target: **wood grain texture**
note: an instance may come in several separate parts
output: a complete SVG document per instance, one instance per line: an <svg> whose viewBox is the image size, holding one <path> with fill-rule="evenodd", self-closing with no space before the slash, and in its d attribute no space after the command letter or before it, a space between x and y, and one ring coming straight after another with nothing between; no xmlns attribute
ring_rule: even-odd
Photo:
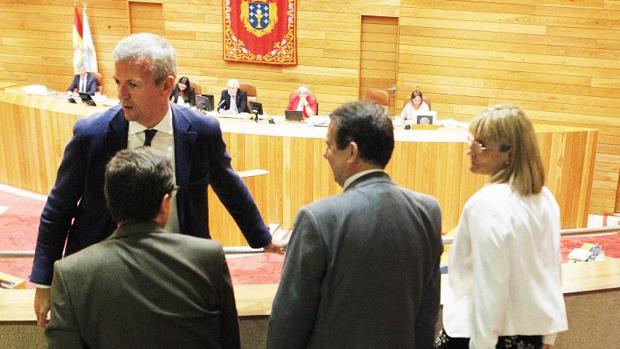
<svg viewBox="0 0 620 349"><path fill-rule="evenodd" d="M398 18L390 17L386 17L368 16L362 15L361 20L361 46L360 75L359 98L366 99L368 89L377 89L388 92L389 100L388 109L389 115L394 115L398 109L395 105L395 94L389 89L396 86L398 62Z"/></svg>
<svg viewBox="0 0 620 349"><path fill-rule="evenodd" d="M327 113L342 103L357 99L366 84L386 84L388 78L381 61L396 62L396 93L394 105L401 106L413 89L418 88L430 97L440 119L468 120L486 106L498 103L514 103L524 108L532 119L549 124L572 125L597 128L599 133L592 191L591 213L602 213L613 209L616 194L614 177L620 163L620 13L618 1L589 0L577 1L553 0L520 1L476 0L389 0L376 2L364 0L298 0L298 65L291 67L226 62L222 60L222 0L162 0L129 1L124 0L86 0L100 68L105 80L106 93L115 94L111 53L118 40L131 32L133 23L145 29L161 26L178 53L178 73L198 82L210 93L219 93L230 77L257 85L261 102L267 112L279 114L286 106L289 93L302 84L309 86L318 96L321 112ZM0 0L0 80L42 84L64 91L71 78L73 3L59 0L38 0L24 1ZM153 24L151 16L131 18L129 6L153 6L148 3L161 3L161 24ZM369 22L363 31L362 17L392 17L397 20L397 28ZM397 46L385 38L395 34ZM369 50L362 50L363 42L372 43Z"/></svg>
<svg viewBox="0 0 620 349"><path fill-rule="evenodd" d="M612 259L595 263L572 263L562 265L563 291L567 302L571 301L569 297L582 295L590 293L594 294L605 294L605 292L615 292L615 298L620 289L620 260ZM269 315L277 289L278 284L266 284L262 285L235 285L234 289L237 308L240 317ZM18 290L6 290L0 289L0 324L4 325L16 322L36 322L35 314L32 310L34 295L34 289ZM573 318L568 320L582 323L590 321L600 313L578 319ZM446 275L442 275L442 285L448 284L449 280ZM588 302L583 305L583 309L588 308ZM564 343L562 347L568 347L569 343ZM616 305L612 301L611 307ZM560 334L560 339L564 335Z"/></svg>
<svg viewBox="0 0 620 349"><path fill-rule="evenodd" d="M284 228L292 228L297 211L305 205L328 196L342 192L333 179L331 169L323 157L327 129L298 123L281 123L274 125L227 119L221 119L221 125L225 142L233 160L233 167L238 171L265 169L269 174L245 178L266 222L282 224ZM62 98L24 95L19 87L8 87L0 92L0 128L14 130L0 140L0 182L46 195L53 184L65 145L69 141L73 124L79 118L105 109L69 104ZM443 232L456 227L464 202L484 184L486 178L469 173L469 160L466 155L466 130L423 130L407 131L398 128L395 135L397 141L393 156L386 170L397 184L436 197L442 209ZM547 185L557 198L561 208L563 228L584 227L587 222L597 138L597 130L566 126L546 125L535 125L547 175ZM237 246L246 244L230 217L210 192L210 229L226 246Z"/></svg>

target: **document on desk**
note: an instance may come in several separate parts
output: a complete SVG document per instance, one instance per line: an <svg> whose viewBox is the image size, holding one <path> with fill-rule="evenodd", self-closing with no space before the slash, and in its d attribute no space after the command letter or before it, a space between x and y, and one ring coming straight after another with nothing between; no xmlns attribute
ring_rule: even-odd
<svg viewBox="0 0 620 349"><path fill-rule="evenodd" d="M241 113L237 114L233 113L218 113L215 115L219 118L223 118L240 119L247 119L249 115L248 113Z"/></svg>
<svg viewBox="0 0 620 349"><path fill-rule="evenodd" d="M312 116L305 120L305 122L311 125L319 127L327 127L329 124L330 120L328 116Z"/></svg>

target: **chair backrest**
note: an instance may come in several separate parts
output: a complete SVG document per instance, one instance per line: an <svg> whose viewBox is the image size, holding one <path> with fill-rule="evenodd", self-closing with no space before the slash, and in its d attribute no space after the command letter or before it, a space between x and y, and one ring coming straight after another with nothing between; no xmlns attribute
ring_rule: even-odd
<svg viewBox="0 0 620 349"><path fill-rule="evenodd" d="M314 111L316 115L318 115L319 103L314 93L312 92L310 92L309 95L313 98L315 99L316 103L316 110ZM298 91L297 93L296 91L289 94L289 102L298 95Z"/></svg>
<svg viewBox="0 0 620 349"><path fill-rule="evenodd" d="M101 95L103 92L103 78L101 73L97 72L90 72L88 73L94 76L97 82L97 87L96 91L100 93Z"/></svg>
<svg viewBox="0 0 620 349"><path fill-rule="evenodd" d="M190 85L196 95L201 95L202 93L202 89L200 84L196 83L197 82L190 81Z"/></svg>
<svg viewBox="0 0 620 349"><path fill-rule="evenodd" d="M243 82L239 82L239 89L247 94L247 104L248 102L247 110L251 110L251 105L250 107L249 102L257 102L257 90L256 86L250 83Z"/></svg>
<svg viewBox="0 0 620 349"><path fill-rule="evenodd" d="M430 98L429 98L425 95L424 95L423 100L428 106L430 111L431 109L432 111L431 102Z"/></svg>
<svg viewBox="0 0 620 349"><path fill-rule="evenodd" d="M383 106L387 111L389 108L389 95L387 91L373 88L369 88L367 91L367 99L372 101Z"/></svg>

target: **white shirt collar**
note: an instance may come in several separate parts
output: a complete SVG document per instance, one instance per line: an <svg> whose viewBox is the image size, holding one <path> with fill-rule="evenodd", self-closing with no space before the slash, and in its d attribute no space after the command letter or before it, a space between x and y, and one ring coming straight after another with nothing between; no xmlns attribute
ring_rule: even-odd
<svg viewBox="0 0 620 349"><path fill-rule="evenodd" d="M343 187L343 191L347 189L354 181L367 174L377 172L382 172L387 173L382 169L369 169L371 170L367 170L359 172L351 176L345 180Z"/></svg>
<svg viewBox="0 0 620 349"><path fill-rule="evenodd" d="M151 129L155 129L159 132L167 133L168 134L173 135L172 117L172 113L170 104L168 110L163 119L154 127ZM130 135L142 132L147 129L147 128L135 121L129 121L129 127L128 134Z"/></svg>

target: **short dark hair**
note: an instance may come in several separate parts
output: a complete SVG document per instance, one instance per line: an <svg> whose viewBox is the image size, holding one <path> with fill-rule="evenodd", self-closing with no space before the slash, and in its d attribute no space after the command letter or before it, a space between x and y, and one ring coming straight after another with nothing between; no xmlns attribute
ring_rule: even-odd
<svg viewBox="0 0 620 349"><path fill-rule="evenodd" d="M114 156L106 166L105 174L104 191L107 206L114 221L120 223L127 221L149 221L155 219L159 211L162 200L165 194L172 194L175 188L174 179L174 174L170 160L162 153L150 147L141 147L137 148L121 150Z"/></svg>
<svg viewBox="0 0 620 349"><path fill-rule="evenodd" d="M334 110L330 115L331 120L337 125L336 142L337 147L342 150L352 141L356 143L360 153L360 157L364 160L384 168L390 160L394 147L394 132L392 123L385 110L382 106L370 101L358 101L345 104Z"/></svg>

